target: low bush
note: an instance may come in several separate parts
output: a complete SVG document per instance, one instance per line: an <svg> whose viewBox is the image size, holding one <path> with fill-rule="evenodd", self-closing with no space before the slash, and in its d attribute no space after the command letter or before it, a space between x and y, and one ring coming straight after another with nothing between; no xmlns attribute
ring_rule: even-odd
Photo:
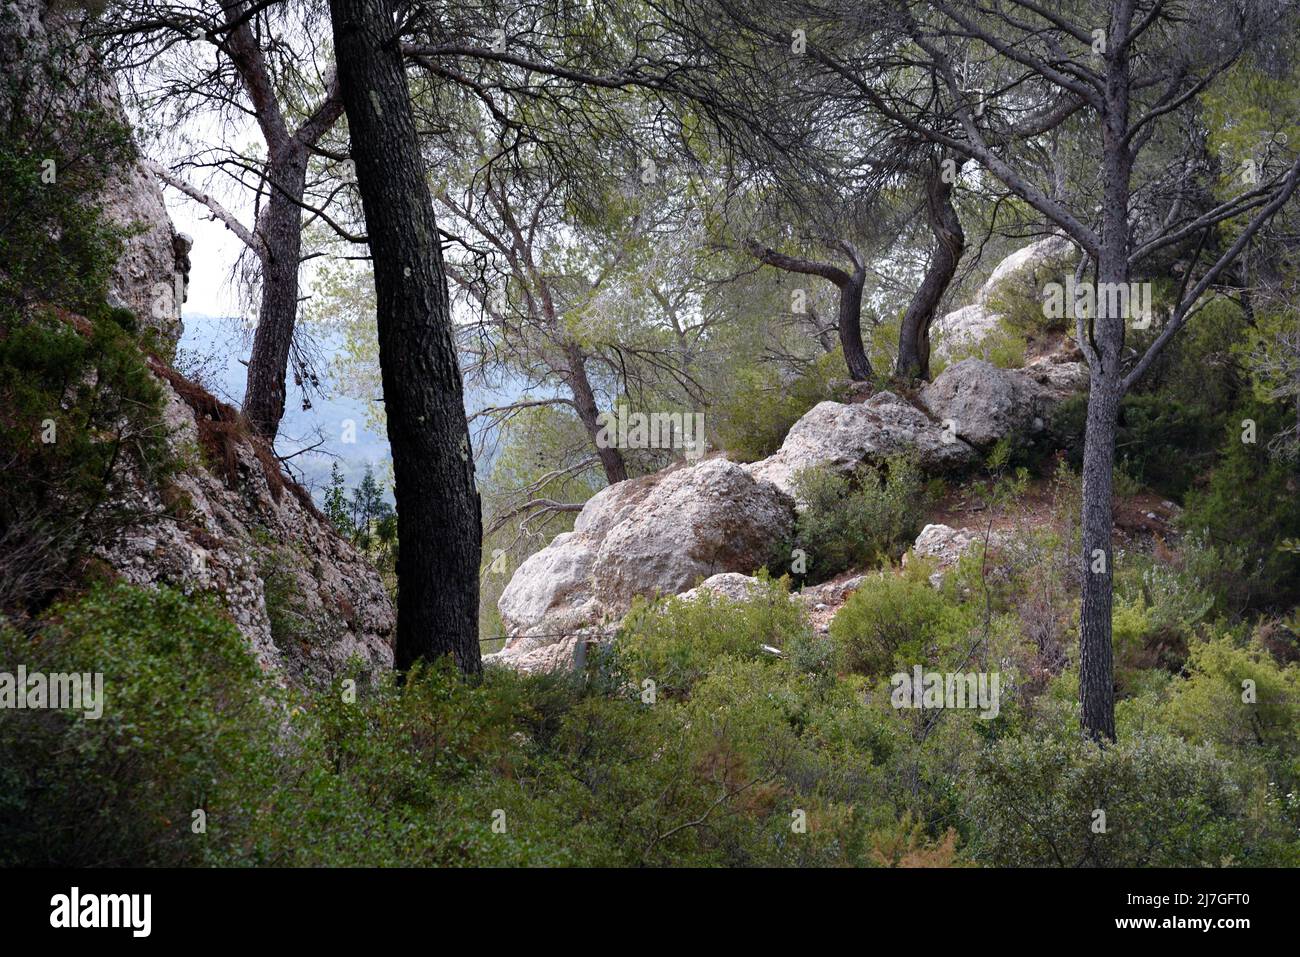
<svg viewBox="0 0 1300 957"><path fill-rule="evenodd" d="M923 565L916 564L900 575L888 570L867 580L849 599L831 623L830 633L841 653L841 664L847 670L862 674L881 676L897 670L910 671L914 664L938 663L940 654L957 638L963 637L972 621L969 611L957 606L929 584Z"/></svg>
<svg viewBox="0 0 1300 957"><path fill-rule="evenodd" d="M928 497L921 472L906 458L894 458L882 469L864 466L848 477L828 467L815 466L803 470L794 477L796 493L806 506L797 518L795 547L805 552L807 581L822 582L847 569L869 567L882 560L897 559L919 532Z"/></svg>

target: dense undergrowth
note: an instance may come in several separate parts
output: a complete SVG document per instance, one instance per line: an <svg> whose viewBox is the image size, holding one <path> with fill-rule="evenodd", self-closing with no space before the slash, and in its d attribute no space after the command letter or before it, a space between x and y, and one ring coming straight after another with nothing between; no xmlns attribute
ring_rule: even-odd
<svg viewBox="0 0 1300 957"><path fill-rule="evenodd" d="M1234 620L1198 568L1216 565L1188 543L1171 570L1135 555L1118 588L1119 743L1103 751L1079 739L1069 565L1059 533L1043 530L986 564L974 555L933 588L925 562L884 569L854 594L826 636L815 634L780 580L744 603L717 597L637 605L614 646L591 659L583 676L524 676L493 668L480 682L466 683L442 663L413 672L400 687L388 674L354 676L312 692L285 691L262 673L217 605L167 591L101 585L54 609L36 631L5 629L0 666L104 672L107 703L100 721L61 711L8 712L0 726L0 845L5 864L756 865L1289 865L1300 863L1300 667L1295 662L1294 622ZM999 673L1002 700L994 718L972 710L895 709L889 677L916 664L928 670Z"/></svg>

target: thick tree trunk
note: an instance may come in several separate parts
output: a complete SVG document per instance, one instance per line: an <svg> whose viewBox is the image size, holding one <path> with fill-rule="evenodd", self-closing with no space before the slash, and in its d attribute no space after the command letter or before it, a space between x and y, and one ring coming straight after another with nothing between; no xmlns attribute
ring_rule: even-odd
<svg viewBox="0 0 1300 957"><path fill-rule="evenodd" d="M330 0L337 62L374 267L379 348L388 432L394 466L399 547L396 666L403 670L416 661L450 653L463 673L482 670L477 628L481 542L481 516L438 230L416 135L402 54L395 38L393 0Z"/></svg>
<svg viewBox="0 0 1300 957"><path fill-rule="evenodd" d="M927 219L936 241L936 246L922 283L912 299L902 320L895 374L900 380L929 379L930 341L929 333L934 316L955 274L965 246L964 232L952 202L952 184L943 179L940 164L935 164L927 177Z"/></svg>
<svg viewBox="0 0 1300 957"><path fill-rule="evenodd" d="M303 198L308 157L306 151L294 144L272 162L268 172L271 192L266 209L256 227L265 249L262 260L261 299L258 322L249 363L243 411L253 428L269 440L274 440L285 411L288 361L297 318L302 237L302 210L299 204Z"/></svg>
<svg viewBox="0 0 1300 957"><path fill-rule="evenodd" d="M865 275L861 270L856 270L839 288L838 331L847 367L852 379L856 381L866 381L872 377L872 369L864 348L860 325L861 307Z"/></svg>
<svg viewBox="0 0 1300 957"><path fill-rule="evenodd" d="M1115 739L1112 633L1113 555L1111 544L1113 529L1112 494L1115 434L1123 383L1121 364L1127 316L1110 313L1114 299L1095 290L1098 307L1089 343L1080 343L1090 354L1090 389L1086 425L1082 517L1083 565L1080 634L1080 693L1082 730L1101 744ZM1099 286L1128 283L1130 235L1129 208L1132 159L1127 140L1129 109L1129 65L1124 45L1111 43L1106 54L1105 107L1101 116L1102 178L1102 232L1096 273ZM1132 0L1118 0L1113 11L1110 36L1127 36L1132 20Z"/></svg>
<svg viewBox="0 0 1300 957"><path fill-rule="evenodd" d="M1115 740L1112 628L1113 557L1112 552L1112 490L1115 436L1119 405L1119 393L1116 382L1109 376L1093 376L1087 411L1083 470L1082 537L1082 593L1080 647L1080 681L1081 723L1085 732L1096 741Z"/></svg>
<svg viewBox="0 0 1300 957"><path fill-rule="evenodd" d="M618 448L601 441L598 437L602 430L598 419L599 411L585 366L585 356L577 345L570 343L565 346L565 355L567 368L566 379L570 388L579 418L592 441L605 474L607 483L611 485L628 479L628 474L624 457Z"/></svg>

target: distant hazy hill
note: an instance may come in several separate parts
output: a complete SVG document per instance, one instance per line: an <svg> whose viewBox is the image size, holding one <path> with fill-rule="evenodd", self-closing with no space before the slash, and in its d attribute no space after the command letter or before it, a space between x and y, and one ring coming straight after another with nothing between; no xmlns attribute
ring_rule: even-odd
<svg viewBox="0 0 1300 957"><path fill-rule="evenodd" d="M377 477L385 481L390 453L386 436L369 428L364 403L337 393L329 360L342 346L338 336L315 334L315 348L320 354L315 366L320 388L312 390L310 409L303 409L302 391L290 380L286 411L276 449L282 456L321 443L318 449L294 457L289 463L319 500L321 491L328 481L332 463L337 461L349 487L358 484L368 463L373 466ZM184 317L184 333L179 345L178 365L185 374L196 373L215 395L237 406L241 404L246 382L246 368L240 360L247 358L251 339L238 320L188 312ZM498 394L487 395L472 390L467 396L467 406L473 410L490 403L509 401L520 390L508 387ZM345 423L354 423L355 442L344 443ZM480 471L487 466L489 461L480 461Z"/></svg>

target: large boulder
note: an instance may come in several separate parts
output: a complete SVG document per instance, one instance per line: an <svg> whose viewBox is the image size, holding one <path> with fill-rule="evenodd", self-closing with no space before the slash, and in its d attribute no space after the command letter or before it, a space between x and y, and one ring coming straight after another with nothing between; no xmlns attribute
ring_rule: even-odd
<svg viewBox="0 0 1300 957"><path fill-rule="evenodd" d="M879 464L892 456L903 453L914 454L921 469L934 472L954 471L969 464L976 458L975 450L954 433L893 393L882 391L865 402L847 405L829 401L820 403L807 413L791 428L778 452L769 458L744 466L757 479L771 483L791 497L795 497L794 478L801 470L814 466L823 466L846 472L863 463Z"/></svg>
<svg viewBox="0 0 1300 957"><path fill-rule="evenodd" d="M527 558L519 567L499 598L498 608L503 625L510 634L525 633L537 623L546 621L558 629L572 629L589 623L598 613L591 576L599 540L575 532L559 534L544 548Z"/></svg>
<svg viewBox="0 0 1300 957"><path fill-rule="evenodd" d="M505 648L485 659L529 671L571 666L585 640L607 638L637 596L677 595L702 580L723 572L751 572L767 563L780 543L793 534L794 510L792 501L773 485L755 479L744 467L719 457L693 465L678 465L657 474L619 483L604 489L585 504L572 533L562 534L519 566L497 605L509 636Z"/></svg>
<svg viewBox="0 0 1300 957"><path fill-rule="evenodd" d="M920 400L926 409L966 443L983 450L1005 437L1014 436L1026 442L1048 427L1054 407L1074 390L1087 384L1087 372L1078 364L1047 362L1031 371L1001 369L980 359L968 358L951 365L921 391Z"/></svg>
<svg viewBox="0 0 1300 957"><path fill-rule="evenodd" d="M697 586L677 596L682 601L697 601L707 592L714 596L734 601L746 601L761 591L762 583L757 577L735 572L724 572L713 576L703 581Z"/></svg>
<svg viewBox="0 0 1300 957"><path fill-rule="evenodd" d="M977 299L978 303L986 307L995 306L999 297L1024 291L1047 282L1064 268L1077 253L1071 240L1064 235L1054 234L1023 247L1002 260L994 270L981 288Z"/></svg>
<svg viewBox="0 0 1300 957"><path fill-rule="evenodd" d="M598 595L606 607L625 608L636 595L674 595L719 572L749 572L769 562L778 546L792 537L794 518L793 503L773 485L755 479L743 466L717 457L690 468L676 470L661 481L635 510L610 529L600 546L593 571Z"/></svg>

